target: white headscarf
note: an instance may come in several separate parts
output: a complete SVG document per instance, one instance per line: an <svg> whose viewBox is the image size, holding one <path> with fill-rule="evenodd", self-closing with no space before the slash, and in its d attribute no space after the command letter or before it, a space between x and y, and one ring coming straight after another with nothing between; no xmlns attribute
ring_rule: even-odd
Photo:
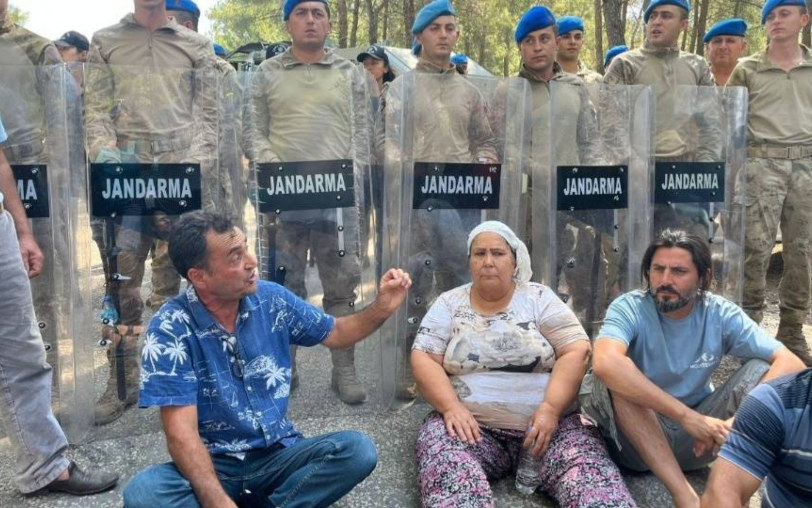
<svg viewBox="0 0 812 508"><path fill-rule="evenodd" d="M473 229L469 234L467 244L468 254L470 257L471 251L471 246L474 240L480 233L487 232L491 232L497 234L502 237L515 253L516 259L516 268L513 276L518 282L525 283L530 281L532 274L531 263L529 253L526 246L507 225L498 221L485 221Z"/></svg>

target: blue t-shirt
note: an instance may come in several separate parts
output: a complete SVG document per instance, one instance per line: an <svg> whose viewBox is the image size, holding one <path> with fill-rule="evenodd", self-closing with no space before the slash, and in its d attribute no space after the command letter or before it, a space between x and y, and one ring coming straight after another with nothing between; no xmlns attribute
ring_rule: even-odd
<svg viewBox="0 0 812 508"><path fill-rule="evenodd" d="M244 298L240 303L235 333L229 333L218 323L199 300L193 287L165 304L150 322L142 352L140 407L197 405L199 435L211 454L236 453L268 447L278 442L288 447L302 437L286 417L289 399L291 375L290 345L314 346L325 340L334 326L335 319L276 284L260 280L257 292Z"/></svg>
<svg viewBox="0 0 812 508"><path fill-rule="evenodd" d="M807 369L796 374L782 377L756 386L744 400L736 415L732 431L720 451L719 456L741 468L760 480L766 477L762 507L789 507L812 506L812 369Z"/></svg>
<svg viewBox="0 0 812 508"><path fill-rule="evenodd" d="M628 347L627 355L642 372L656 385L688 406L695 407L713 391L711 376L725 354L745 359L759 358L769 362L782 345L759 328L738 306L722 297L708 293L697 299L690 314L683 319L677 320L665 316L657 310L653 298L647 291L637 290L625 294L613 301L609 307L598 339L611 339L620 341Z"/></svg>

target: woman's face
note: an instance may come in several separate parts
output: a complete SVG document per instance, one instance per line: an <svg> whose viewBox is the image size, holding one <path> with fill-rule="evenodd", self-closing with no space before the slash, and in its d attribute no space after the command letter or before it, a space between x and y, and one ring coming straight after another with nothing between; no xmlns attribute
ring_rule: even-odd
<svg viewBox="0 0 812 508"><path fill-rule="evenodd" d="M363 65L366 70L372 74L374 78L378 81L382 80L384 75L388 69L385 64L383 60L379 59L370 56L363 59Z"/></svg>
<svg viewBox="0 0 812 508"><path fill-rule="evenodd" d="M469 265L473 282L480 287L508 288L513 281L513 276L516 266L515 258L509 245L500 235L490 232L483 232L476 236L472 244Z"/></svg>

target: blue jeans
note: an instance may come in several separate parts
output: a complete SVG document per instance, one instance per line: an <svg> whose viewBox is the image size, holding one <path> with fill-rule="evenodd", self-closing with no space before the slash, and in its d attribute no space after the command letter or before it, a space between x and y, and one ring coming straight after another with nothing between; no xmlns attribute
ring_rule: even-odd
<svg viewBox="0 0 812 508"><path fill-rule="evenodd" d="M61 455L67 445L67 440L51 409L52 368L47 364L45 349L35 316L30 283L22 261L12 217L8 212L1 212L0 217L0 277L3 281L0 293L0 413L15 456L15 482L21 493L30 493L47 485L68 468L69 461Z"/></svg>
<svg viewBox="0 0 812 508"><path fill-rule="evenodd" d="M343 431L300 440L290 447L275 447L247 452L244 460L224 455L215 455L212 459L216 473L224 490L239 506L292 508L329 506L349 492L373 471L377 463L377 453L374 443L363 433L351 431ZM191 485L172 462L148 468L137 475L126 487L123 494L125 507L200 507Z"/></svg>

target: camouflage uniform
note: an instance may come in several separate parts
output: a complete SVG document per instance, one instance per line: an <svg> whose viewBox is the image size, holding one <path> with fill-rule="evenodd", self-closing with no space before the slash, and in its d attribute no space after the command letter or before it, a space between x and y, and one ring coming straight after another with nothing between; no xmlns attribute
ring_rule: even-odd
<svg viewBox="0 0 812 508"><path fill-rule="evenodd" d="M723 138L721 101L716 93L699 91L694 94L689 87L715 87L709 66L702 57L682 51L677 47L660 48L644 43L643 47L626 52L613 59L603 79L603 84L648 85L652 87L655 98L655 161L660 162L714 162L723 159ZM685 205L675 209L667 205L656 205L654 212L654 235L667 227L677 227L706 236L708 218L705 210Z"/></svg>
<svg viewBox="0 0 812 508"><path fill-rule="evenodd" d="M741 60L730 77L728 86L746 86L749 96L747 178L743 309L758 323L763 317L767 268L779 226L782 234L784 271L779 288L780 323L776 337L808 365L812 365L808 345L801 328L810 308L810 286L812 282L812 266L809 259L812 252L812 108L812 55L809 49L802 46L803 60L788 72L772 64L765 51Z"/></svg>
<svg viewBox="0 0 812 508"><path fill-rule="evenodd" d="M403 162L448 162L471 163L482 159L498 160L497 138L489 123L487 104L481 92L465 77L457 73L454 67L441 68L420 57L414 70L401 75L390 84L386 104L386 130L388 157L393 158L401 157ZM414 282L411 293L421 298L408 298L408 314L410 318L405 340L398 339L401 358L398 364L406 366L403 375L398 381L397 394L399 398L410 398L414 395L408 357L419 324L433 298L470 280L466 245L468 232L481 221L480 211L442 209L433 211L421 210L412 211L410 250L407 268ZM392 153L395 147L404 147L410 153L398 154Z"/></svg>
<svg viewBox="0 0 812 508"><path fill-rule="evenodd" d="M289 50L263 62L259 67L252 83L251 152L258 163L353 159L356 164L356 196L361 196L362 176L371 161L370 143L374 136L371 93L372 78L361 68L330 50L325 51L323 58L315 64L303 64ZM273 277L303 299L307 297L305 279L308 249L315 259L324 294L322 305L326 313L343 317L355 312L356 291L361 283L361 238L359 229L361 201L354 208L290 211L276 217L275 244L275 264L270 267ZM362 403L366 393L356 376L354 362L354 346L341 350L331 349L333 367L332 384L342 401L349 403ZM347 243L342 247L339 242L342 234ZM291 352L295 359L295 346L291 346ZM269 222L275 220L271 213Z"/></svg>
<svg viewBox="0 0 812 508"><path fill-rule="evenodd" d="M601 83L604 77L599 73L588 68L583 62L579 60L578 65L578 69L575 75L582 79L585 84Z"/></svg>
<svg viewBox="0 0 812 508"><path fill-rule="evenodd" d="M57 181L58 171L54 171L56 164L65 164L68 150L64 137L57 134L49 138L47 129L59 126L61 121L58 117L60 107L64 112L64 104L57 104L63 91L57 67L45 68L62 62L56 47L46 39L14 24L7 17L0 25L0 105L8 140L0 144L10 164L41 164L52 167L49 173L49 187L54 196L60 196L68 182ZM50 219L32 219L32 231L46 258L42 273L31 281L32 291L39 327L46 345L55 347L50 351L55 355L58 342L60 306L68 303L58 301L53 285L56 273L66 277L72 269L64 263L70 260L63 235L55 232L67 232L67 226L60 224L67 210L67 204L65 210L51 209ZM49 153L58 154L58 159L50 160ZM57 257L51 255L57 252L65 254ZM62 76L70 78L66 71Z"/></svg>
<svg viewBox="0 0 812 508"><path fill-rule="evenodd" d="M151 32L138 24L131 13L117 24L98 31L93 36L87 62L85 78L85 124L89 160L99 162L129 162L174 163L193 161L200 163L203 177L203 208L210 209L221 201L215 164L217 157L217 71L212 43L202 36L181 26L172 18L163 26ZM106 326L102 333L114 343L107 352L111 367L107 390L96 407L96 423L108 422L120 416L126 406L136 402L139 372L138 361L138 337L143 328L141 288L146 261L155 238L164 238L168 235L169 221L165 215L158 214L151 218L125 217L115 225L116 272L128 277L112 285L112 293L118 298L120 322L116 330ZM180 279L163 251L155 262L154 269L163 272L164 293L177 293ZM123 338L127 401L118 401L116 378L117 363L113 351Z"/></svg>

